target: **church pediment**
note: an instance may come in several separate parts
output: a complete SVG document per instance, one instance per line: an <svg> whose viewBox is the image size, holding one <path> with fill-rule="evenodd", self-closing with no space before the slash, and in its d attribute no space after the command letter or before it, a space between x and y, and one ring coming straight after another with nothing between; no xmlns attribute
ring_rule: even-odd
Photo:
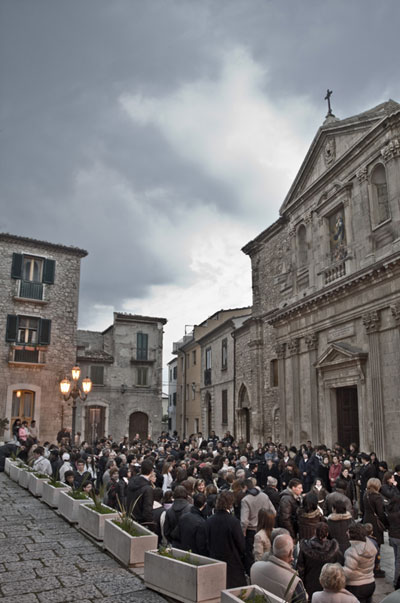
<svg viewBox="0 0 400 603"><path fill-rule="evenodd" d="M281 215L291 206L294 201L324 175L343 157L382 120L395 111L400 110L400 104L390 100L368 111L346 119L339 120L331 116L319 129L280 210Z"/></svg>
<svg viewBox="0 0 400 603"><path fill-rule="evenodd" d="M358 363L366 361L368 354L360 349L353 346L345 342L337 342L330 345L320 357L315 364L316 368L321 369L339 365L342 364L347 364L350 362Z"/></svg>

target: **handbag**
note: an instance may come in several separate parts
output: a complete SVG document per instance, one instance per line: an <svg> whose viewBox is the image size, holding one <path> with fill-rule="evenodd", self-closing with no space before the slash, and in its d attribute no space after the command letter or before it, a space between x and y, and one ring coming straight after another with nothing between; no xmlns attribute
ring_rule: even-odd
<svg viewBox="0 0 400 603"><path fill-rule="evenodd" d="M374 515L377 527L379 531L383 532L386 530L386 526L385 525L377 515L372 507L371 502L370 504L369 494L368 496L368 501L370 505L372 511Z"/></svg>

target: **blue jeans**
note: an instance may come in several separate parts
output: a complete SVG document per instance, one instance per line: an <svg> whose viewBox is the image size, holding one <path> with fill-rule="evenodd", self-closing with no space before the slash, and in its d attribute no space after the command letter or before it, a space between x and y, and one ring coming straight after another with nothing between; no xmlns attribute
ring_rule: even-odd
<svg viewBox="0 0 400 603"><path fill-rule="evenodd" d="M389 542L392 547L393 547L394 553L394 559L395 563L394 572L394 585L396 585L400 572L400 538L397 538L389 537Z"/></svg>

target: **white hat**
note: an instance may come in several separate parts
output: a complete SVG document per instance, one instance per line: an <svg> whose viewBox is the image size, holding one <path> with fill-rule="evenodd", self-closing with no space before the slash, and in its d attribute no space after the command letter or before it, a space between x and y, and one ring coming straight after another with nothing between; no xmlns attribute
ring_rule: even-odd
<svg viewBox="0 0 400 603"><path fill-rule="evenodd" d="M70 456L69 453L63 453L62 458L63 461L68 461L70 460Z"/></svg>

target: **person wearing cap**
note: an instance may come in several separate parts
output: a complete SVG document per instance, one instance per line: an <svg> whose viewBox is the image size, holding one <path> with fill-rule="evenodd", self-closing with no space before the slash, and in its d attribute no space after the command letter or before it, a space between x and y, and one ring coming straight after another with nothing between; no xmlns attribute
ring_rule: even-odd
<svg viewBox="0 0 400 603"><path fill-rule="evenodd" d="M62 464L59 470L59 478L61 482L64 482L64 479L66 471L73 471L73 468L70 462L70 454L65 452L62 456Z"/></svg>

